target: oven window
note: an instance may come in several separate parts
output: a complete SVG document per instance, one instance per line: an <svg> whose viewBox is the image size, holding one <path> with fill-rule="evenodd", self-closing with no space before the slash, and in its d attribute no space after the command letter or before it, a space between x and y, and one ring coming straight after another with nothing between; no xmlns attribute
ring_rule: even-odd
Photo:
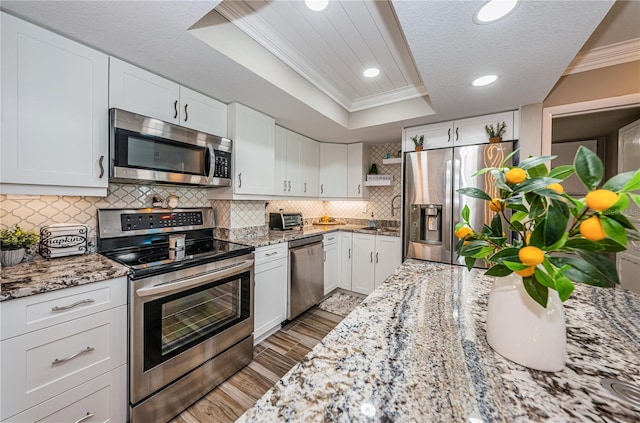
<svg viewBox="0 0 640 423"><path fill-rule="evenodd" d="M199 175L206 175L205 168L205 160L207 153L206 148L184 143L179 143L159 138L147 138L139 134L123 130L117 130L117 166L144 169Z"/></svg>
<svg viewBox="0 0 640 423"><path fill-rule="evenodd" d="M247 318L250 314L249 271L240 275L218 281L144 304L145 371L159 364Z"/></svg>

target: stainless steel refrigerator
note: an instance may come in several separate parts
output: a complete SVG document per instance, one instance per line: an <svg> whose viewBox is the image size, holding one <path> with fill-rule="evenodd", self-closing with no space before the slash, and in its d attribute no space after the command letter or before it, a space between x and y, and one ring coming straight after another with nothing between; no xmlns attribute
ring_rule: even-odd
<svg viewBox="0 0 640 423"><path fill-rule="evenodd" d="M506 157L513 151L515 142L474 145L406 153L404 164L404 221L403 236L405 257L454 264L464 264L464 258L458 258L455 249L456 238L452 232L456 223L461 220L461 211L465 204L469 205L471 212L470 223L474 229L481 230L484 224L490 225L495 213L489 209L487 201L476 199L458 194L456 190L463 187L474 187L482 189L492 197L499 197L499 191L489 173L472 177L476 171L486 167L499 167ZM506 165L511 165L511 158ZM481 266L481 260L476 265ZM505 221L503 227L507 227Z"/></svg>

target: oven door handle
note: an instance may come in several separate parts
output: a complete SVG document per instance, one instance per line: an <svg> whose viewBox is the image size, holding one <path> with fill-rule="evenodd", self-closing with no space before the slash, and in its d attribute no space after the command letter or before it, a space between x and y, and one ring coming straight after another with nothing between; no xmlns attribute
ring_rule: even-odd
<svg viewBox="0 0 640 423"><path fill-rule="evenodd" d="M192 287L224 278L231 275L241 273L252 268L255 260L244 260L244 261L209 272L203 273L192 277L180 279L171 282L138 289L135 293L140 297L146 297L161 294L167 294L184 290Z"/></svg>

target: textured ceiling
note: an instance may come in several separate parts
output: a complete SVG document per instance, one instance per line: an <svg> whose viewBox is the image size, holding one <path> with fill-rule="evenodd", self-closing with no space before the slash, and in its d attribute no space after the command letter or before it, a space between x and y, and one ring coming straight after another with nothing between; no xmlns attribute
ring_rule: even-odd
<svg viewBox="0 0 640 423"><path fill-rule="evenodd" d="M477 26L471 23L471 16L482 1L396 1L392 3L422 79L429 93L429 98L418 98L392 105L349 113L315 86L274 65L268 69L251 69L239 63L241 48L226 40L216 40L226 45L228 55L188 32L189 28L208 14L220 1L4 1L0 3L1 9L161 75L226 103L238 101L274 117L279 124L321 141L342 142L368 141L375 142L399 141L402 127L517 108L522 105L542 101L611 6L611 1L526 1L503 24ZM497 71L502 77L498 84L479 90L471 90L468 84L471 78L488 71Z"/></svg>

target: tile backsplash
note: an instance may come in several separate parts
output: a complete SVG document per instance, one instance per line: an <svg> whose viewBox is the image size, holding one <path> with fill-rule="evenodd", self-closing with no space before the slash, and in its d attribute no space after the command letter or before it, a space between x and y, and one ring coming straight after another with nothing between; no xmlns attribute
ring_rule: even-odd
<svg viewBox="0 0 640 423"><path fill-rule="evenodd" d="M239 236L243 234L262 234L269 212L288 211L301 211L305 219L316 219L326 214L332 217L347 219L369 219L373 211L375 220L400 220L399 207L391 217L391 199L401 192L401 165L383 165L382 160L387 153L394 154L400 148L400 144L372 145L371 152L371 161L377 164L379 174L387 174L393 176L393 185L370 187L370 199L365 201L276 200L254 201L208 200L206 189L195 187L183 187L156 185L109 184L107 197L4 195L0 195L0 227L4 228L18 224L24 229L38 229L45 225L53 223L80 223L88 225L91 238L96 236L95 230L97 226L96 216L98 208L141 208L150 207L153 195L158 195L164 199L164 206L168 196L174 194L178 196L180 207L214 207L217 226ZM401 201L396 200L395 204L399 206Z"/></svg>

